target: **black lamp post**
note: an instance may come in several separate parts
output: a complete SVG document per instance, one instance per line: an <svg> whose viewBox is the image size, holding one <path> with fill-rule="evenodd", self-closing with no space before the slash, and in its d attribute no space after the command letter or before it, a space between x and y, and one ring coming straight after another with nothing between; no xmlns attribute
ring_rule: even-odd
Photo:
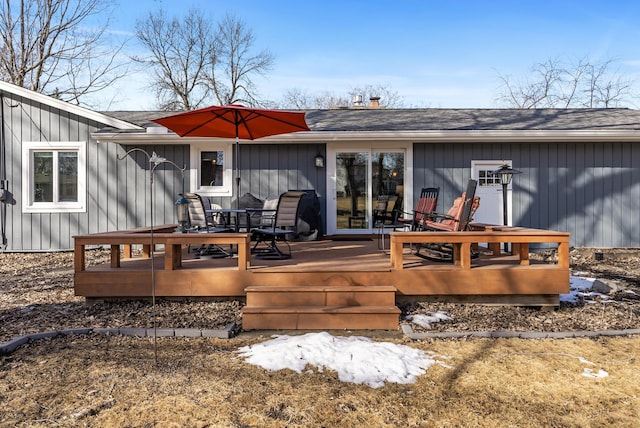
<svg viewBox="0 0 640 428"><path fill-rule="evenodd" d="M513 174L519 174L522 172L512 168L505 162L501 167L493 172L493 175L500 177L500 182L502 187L503 197L503 222L504 226L508 226L508 204L507 195L508 187L512 180ZM504 251L508 253L508 244L504 242Z"/></svg>
<svg viewBox="0 0 640 428"><path fill-rule="evenodd" d="M507 163L503 163L501 167L493 172L493 176L499 176L502 187L503 195L503 223L506 227L508 224L508 217L507 194L507 190L508 186L511 182L514 174L520 174L521 172L510 167Z"/></svg>

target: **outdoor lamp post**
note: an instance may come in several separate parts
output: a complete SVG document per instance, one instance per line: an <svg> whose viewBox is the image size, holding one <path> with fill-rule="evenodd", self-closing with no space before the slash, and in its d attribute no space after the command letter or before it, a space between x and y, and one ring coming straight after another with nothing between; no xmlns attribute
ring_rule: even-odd
<svg viewBox="0 0 640 428"><path fill-rule="evenodd" d="M175 203L176 207L177 220L179 224L179 226L176 231L182 233L186 233L186 226L189 221L189 216L188 211L189 201L181 193Z"/></svg>
<svg viewBox="0 0 640 428"><path fill-rule="evenodd" d="M508 187L512 180L513 174L519 174L522 172L512 168L505 161L502 166L498 170L493 171L493 175L500 177L500 181L502 188L503 198L503 224L508 227L508 204L507 195ZM509 251L508 250L508 244L505 242L504 247L505 252Z"/></svg>

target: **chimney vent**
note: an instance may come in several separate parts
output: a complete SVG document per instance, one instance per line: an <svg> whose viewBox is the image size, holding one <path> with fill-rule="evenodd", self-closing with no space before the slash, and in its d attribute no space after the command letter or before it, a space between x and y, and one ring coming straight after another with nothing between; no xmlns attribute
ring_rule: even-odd
<svg viewBox="0 0 640 428"><path fill-rule="evenodd" d="M379 99L380 101L380 97L375 96L371 96L373 97L370 97L370 106L373 107L378 107L380 106Z"/></svg>

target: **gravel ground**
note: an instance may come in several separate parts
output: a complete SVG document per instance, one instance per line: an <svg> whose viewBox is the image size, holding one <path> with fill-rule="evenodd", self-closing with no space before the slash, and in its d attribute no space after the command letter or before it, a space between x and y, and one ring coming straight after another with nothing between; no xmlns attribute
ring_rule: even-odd
<svg viewBox="0 0 640 428"><path fill-rule="evenodd" d="M174 301L158 300L155 310L150 301L114 301L87 305L84 299L73 295L73 253L14 253L0 254L0 342L25 334L83 327L102 328L135 327L153 327L154 313L157 328L195 328L212 329L223 328L232 323L241 323L240 311L241 303L235 300L213 301ZM571 252L572 271L577 274L614 280L619 289L609 294L587 298L574 304L562 304L557 310L467 304L415 303L403 305L403 316L421 314L446 314L448 318L432 324L430 331L571 331L639 328L640 324L640 250L606 250L578 249ZM87 264L108 262L108 251L94 250L87 253ZM532 256L552 260L554 256L553 251ZM594 253L603 251L603 261L596 260ZM412 324L413 331L421 331L425 328Z"/></svg>

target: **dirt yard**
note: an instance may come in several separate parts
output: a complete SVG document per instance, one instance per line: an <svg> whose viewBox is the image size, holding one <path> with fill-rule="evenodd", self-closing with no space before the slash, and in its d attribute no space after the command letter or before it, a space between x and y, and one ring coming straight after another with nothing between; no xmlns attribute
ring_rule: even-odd
<svg viewBox="0 0 640 428"><path fill-rule="evenodd" d="M23 346L10 355L0 357L0 427L101 426L135 427L194 426L382 426L633 426L640 418L640 337L555 340L435 340L411 341L399 332L363 333L374 338L450 355L450 368L435 367L411 386L390 384L378 390L339 381L334 373L311 368L302 374L288 371L269 372L241 361L235 352L239 347L268 339L268 333L252 332L230 339L140 338L96 334L42 339ZM159 301L154 309L149 301L109 302L89 306L72 294L72 254L0 254L0 343L23 334L82 327L152 327L154 315L157 327L221 328L232 323L241 324L239 301L199 302ZM601 278L610 291L549 311L526 308L421 303L403 306L404 315L443 311L452 319L434 324L433 331L562 331L624 329L640 327L640 250L602 250L602 261L592 248L571 251L573 273ZM600 380L580 376L586 363L605 368L610 375ZM108 261L108 253L97 251L88 254L88 263ZM553 253L535 256L552 260Z"/></svg>

